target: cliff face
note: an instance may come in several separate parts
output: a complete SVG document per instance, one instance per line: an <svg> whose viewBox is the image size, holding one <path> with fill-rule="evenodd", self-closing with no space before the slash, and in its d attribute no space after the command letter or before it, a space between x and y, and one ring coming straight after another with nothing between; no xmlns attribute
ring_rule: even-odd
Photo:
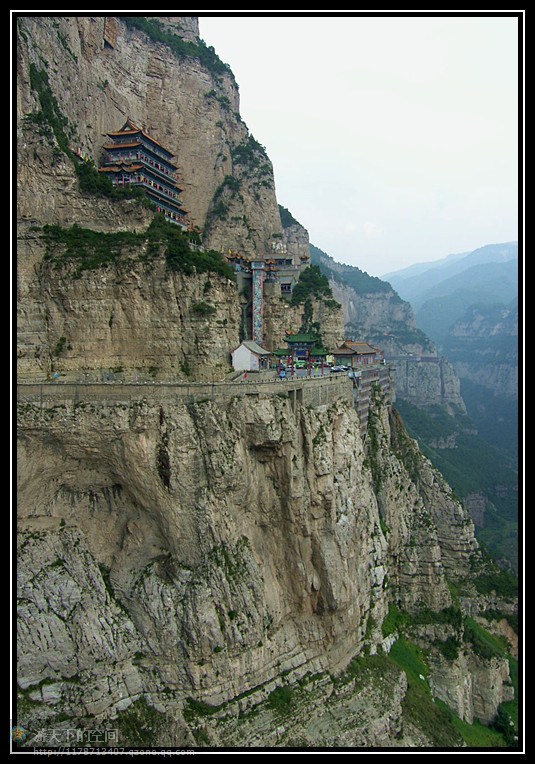
<svg viewBox="0 0 535 764"><path fill-rule="evenodd" d="M145 260L147 244L124 250L113 265L77 273L76 263L65 264L58 270L54 259L43 259L46 246L41 233L26 229L19 237L18 247L21 266L19 272L18 371L22 378L44 381L55 370L66 380L98 381L103 373L113 372L118 378L128 381L138 378L142 380L222 379L231 368L229 350L238 346L240 309L236 285L230 280L213 273L190 275L169 270L162 255Z"/></svg>
<svg viewBox="0 0 535 764"><path fill-rule="evenodd" d="M432 357L422 359L418 357L410 357L392 361L395 371L396 392L398 396L421 408L431 407L437 405L444 407L450 414L466 414L466 407L461 395L460 380L450 362L445 358Z"/></svg>
<svg viewBox="0 0 535 764"><path fill-rule="evenodd" d="M303 258L306 262L310 262L310 244L308 231L300 224L296 223L283 225L283 242L289 256L293 258L294 263L298 263Z"/></svg>
<svg viewBox="0 0 535 764"><path fill-rule="evenodd" d="M342 400L313 410L276 395L201 402L187 405L157 402L157 396L133 399L129 394L122 402L51 404L44 410L28 402L20 406L19 679L24 720L34 729L59 711L83 726L89 713L102 720L148 703L154 713L165 710L168 718L157 737L160 744L187 744L195 730L186 697L221 706L247 696L245 709L266 699L280 685L322 672L343 673L351 658L365 649L374 653L384 643L380 628L390 600L409 610L446 607L452 603L444 575L463 575L476 548L472 524L436 471L418 453L415 445L400 444L399 424L392 429L380 395L373 405L375 449L365 455L355 411ZM350 695L356 713L366 705L371 729L357 723L352 733L335 725L328 732L346 745L392 743L401 726L404 679L391 665L382 674L393 687L382 716L373 681L348 688L341 695L331 681L314 686L318 699L330 696L344 707ZM310 740L324 739L312 722L320 710L307 694L302 702ZM253 739L263 733L253 725L247 734Z"/></svg>
<svg viewBox="0 0 535 764"><path fill-rule="evenodd" d="M415 319L410 305L398 299L394 292L384 292L357 294L353 288L331 281L334 296L343 306L347 331L356 337L370 338L370 342L377 342L387 355L395 355L403 353L429 353L429 347L425 343L425 338L417 336ZM400 332L406 335L405 340L398 336Z"/></svg>
<svg viewBox="0 0 535 764"><path fill-rule="evenodd" d="M465 316L452 326L445 340L445 348L454 365L457 372L461 378L488 389L496 396L512 399L518 399L518 306L516 301L509 306L472 307Z"/></svg>
<svg viewBox="0 0 535 764"><path fill-rule="evenodd" d="M202 399L191 386L186 404L173 387L123 385L100 386L95 397L81 384L72 400L63 400L60 385L43 387L44 397L20 401L18 416L18 720L37 743L39 729L95 728L95 722L119 730L124 745L436 745L439 741L407 714L408 675L386 655L396 637L381 628L391 604L411 614L453 605L447 582L465 578L478 554L471 521L437 471L424 459L380 394L374 395L366 443L350 395L313 407L281 391ZM120 127L128 115L175 153L182 172L185 203L206 234L206 246L263 255L283 243L294 260L306 254L309 237L301 226L282 231L269 161L240 119L237 87L229 69L201 56L195 17L159 18L164 34L177 32L194 46L187 55L168 38L160 42L114 17L27 17L19 19L18 73L18 369L22 378L42 381L52 373L83 382L100 381L103 374L125 381L221 380L229 369L229 351L242 339L242 300L234 282L218 272L189 272L171 267L163 243L149 239L151 212L135 200L114 201L81 191L74 167L43 120L43 103L30 79L47 70L49 93L61 106L61 131L97 160L107 132ZM264 307L268 344L282 346L285 328L298 330L304 311L267 294ZM311 306L329 347L342 341L341 311L319 300ZM50 225L77 226L75 244L52 240ZM490 719L501 694L486 705Z"/></svg>
<svg viewBox="0 0 535 764"><path fill-rule="evenodd" d="M95 561L110 568L110 582L136 623L137 636L154 655L170 686L218 703L264 682L281 672L302 665L342 667L360 640L368 609L377 601L379 614L385 606L380 567L385 547L369 482L362 468L362 445L349 411L342 406L315 414L300 409L295 416L284 399L276 397L249 402L235 398L221 408L205 402L189 407L159 406L142 402L104 408L83 404L72 411L51 412L55 422L49 430L54 445L43 454L48 490L37 476L35 434L23 427L21 472L32 489L20 495L21 511L28 528L50 527L53 536L76 533ZM30 543L27 552L48 556L47 550ZM41 670L28 669L33 682L44 678ZM96 415L102 420L98 432L90 427Z"/></svg>
<svg viewBox="0 0 535 764"><path fill-rule="evenodd" d="M241 250L247 253L270 251L273 234L282 234L275 194L271 161L240 119L238 89L231 71L219 62L206 64L194 50L179 57L170 46L152 39L146 33L129 27L117 17L32 17L18 18L17 81L18 152L17 161L19 217L40 224L55 222L63 224L79 223L90 228L102 226L102 213L72 191L78 185L71 165L61 159L61 151L54 152L58 177L51 183L49 165L35 158L36 144L47 142L36 136L35 122L24 121L23 117L40 113L40 103L31 87L30 64L47 74L50 87L68 123L65 127L71 149L83 148L98 165L107 133L119 129L127 117L141 125L176 157L182 180L184 206L190 210L194 224L207 230L207 247ZM166 33L178 33L191 43L199 33L195 17L162 20ZM132 221L118 213L115 224L130 228ZM105 35L107 23L115 32Z"/></svg>
<svg viewBox="0 0 535 764"><path fill-rule="evenodd" d="M406 355L410 353L416 355L436 355L436 350L427 336L417 328L415 318L410 304L400 299L389 284L376 277L371 277L357 267L339 263L315 246L311 245L312 262L319 266L328 279L335 298L342 305L347 337L354 339L365 339L379 346L387 356Z"/></svg>
<svg viewBox="0 0 535 764"><path fill-rule="evenodd" d="M264 304L264 315L266 338L266 347L271 350L287 347L285 337L287 331L294 333L299 332L304 316L304 309L303 305L291 306L289 301L280 297L268 297ZM325 346L330 349L339 347L344 337L342 314L340 309L331 307L321 300L312 300L312 306L313 314L311 319L319 324Z"/></svg>
<svg viewBox="0 0 535 764"><path fill-rule="evenodd" d="M380 348L394 368L396 395L422 408L441 405L451 414L466 414L466 408L460 392L460 381L447 358L439 358L434 343L417 327L413 309L409 303L401 299L388 283L376 277L371 277L357 267L341 264L316 247L311 246L312 262L318 265L327 276L335 299L342 305L346 337L357 340L364 339ZM423 357L427 360L423 363L419 360Z"/></svg>
<svg viewBox="0 0 535 764"><path fill-rule="evenodd" d="M222 380L231 370L231 351L239 345L243 330L241 299L236 284L230 279L212 272L194 274L174 271L167 266L163 245L157 255L149 254L150 242L142 233L133 245L122 245L113 263L98 267L81 269L75 257L67 263L61 259L66 246L61 243L50 243L42 229L20 224L17 244L19 259L18 288L18 333L17 368L20 379L44 381L57 371L63 380L96 381L109 372L124 380ZM264 308L264 346L270 350L285 346L285 331L298 331L303 321L304 306L292 306L288 299L269 294L266 289ZM319 322L326 347L338 347L343 338L342 311L320 300L312 300L313 320ZM77 247L81 250L84 238L79 235ZM99 245L90 245L90 254ZM111 246L105 238L104 247Z"/></svg>
<svg viewBox="0 0 535 764"><path fill-rule="evenodd" d="M84 373L119 369L126 379L139 375L160 379L221 379L230 369L230 353L245 335L237 290L218 277L182 278L168 273L161 261L150 275L136 263L145 252L130 253L128 266L107 267L75 275L74 268L57 271L41 262L46 249L37 229L51 223L109 233L122 231L145 232L154 214L135 200L118 201L81 191L72 162L59 147L51 125L42 125L43 106L34 81L36 72L47 72L47 100L56 99L60 113L55 115L71 149L83 148L98 164L107 131L118 129L129 115L173 153L181 169L184 201L193 222L204 229L204 247L263 256L283 245L296 264L309 253L308 233L301 225L282 230L274 188L272 166L262 146L255 141L240 118L238 92L232 73L218 60L202 58L195 17L164 17L157 20L165 34L176 34L194 46L186 55L177 55L170 36L168 46L112 17L30 17L19 19L17 115L18 119L18 264L19 332L18 372L26 378L42 379L55 370L68 378L83 378ZM300 328L303 309L293 308L276 296L266 294L265 344L268 349L283 346L287 327ZM313 319L320 322L328 345L338 345L343 335L340 312L316 302Z"/></svg>

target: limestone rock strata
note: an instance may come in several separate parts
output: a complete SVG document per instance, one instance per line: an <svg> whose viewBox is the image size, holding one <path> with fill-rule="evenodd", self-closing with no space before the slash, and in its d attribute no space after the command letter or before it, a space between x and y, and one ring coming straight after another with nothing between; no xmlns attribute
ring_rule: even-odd
<svg viewBox="0 0 535 764"><path fill-rule="evenodd" d="M362 471L362 445L350 411L341 406L313 415L303 409L293 416L287 400L276 397L247 402L237 398L221 408L208 402L180 408L140 403L101 407L83 403L71 411L57 410L49 421L50 448L45 446L44 484L33 467L37 433L27 432L21 445L21 472L33 487L27 491L21 486L20 506L24 516L55 517L82 529L93 557L110 568L110 578L159 664L169 686L192 690L214 703L269 679L278 665L278 672L308 663L319 668L343 666L362 638L366 614L375 599L380 613L385 606L385 594L373 571L380 565L384 544L367 475Z"/></svg>
<svg viewBox="0 0 535 764"><path fill-rule="evenodd" d="M264 323L266 340L265 345L267 349L274 350L280 348L288 348L285 340L287 332L295 333L299 331L303 321L304 309L302 305L292 306L288 299L268 295L264 303ZM318 322L324 344L330 350L338 348L344 339L344 332L342 311L336 307L332 307L319 298L311 301L313 310L312 321Z"/></svg>
<svg viewBox="0 0 535 764"><path fill-rule="evenodd" d="M379 404L384 394L374 389L375 405L371 408L367 438L367 451L378 501L386 532L390 554L389 574L400 603L409 610L427 607L438 610L449 605L451 599L443 575L461 577L468 574L471 560L477 549L472 521L468 513L441 475L423 455L414 440L409 437L398 414ZM400 515L398 511L400 504L411 508Z"/></svg>
<svg viewBox="0 0 535 764"><path fill-rule="evenodd" d="M19 301L18 329L19 341L17 365L20 378L44 380L56 369L63 379L84 380L84 372L90 372L91 381L99 381L101 373L115 369L119 378L130 382L137 373L140 379L222 379L231 369L230 350L238 346L240 306L236 285L230 280L212 273L186 276L169 270L162 255L143 263L144 251L141 246L127 252L113 265L77 273L75 264L55 268L54 263L43 260L45 249L41 233L24 226L20 230L18 244L20 265L18 285Z"/></svg>
<svg viewBox="0 0 535 764"><path fill-rule="evenodd" d="M102 203L92 203L78 193L74 169L51 136L39 135L31 118L40 112L39 98L31 86L31 65L47 74L50 90L67 122L64 128L71 150L82 149L99 165L107 132L118 130L128 117L141 126L175 156L180 173L181 197L193 223L206 230L206 246L218 249L232 249L251 254L269 252L282 233L274 185L272 165L262 146L255 141L240 116L238 87L229 68L209 66L197 55L176 55L168 45L153 40L143 32L129 28L117 17L93 16L27 16L18 18L17 70L17 145L18 217L42 224L54 222L102 228ZM164 29L193 44L198 41L198 20L194 17L163 17ZM136 217L116 210L115 226L129 229L136 224ZM108 22L115 30L113 45L108 44L104 30ZM52 146L53 162L44 154L46 146Z"/></svg>
<svg viewBox="0 0 535 764"><path fill-rule="evenodd" d="M422 359L417 356L410 358L398 359L392 361L394 369L396 389L398 396L421 408L437 406L442 406L451 414L466 414L466 407L460 392L460 379L450 362L444 357L438 358L434 354L429 359Z"/></svg>
<svg viewBox="0 0 535 764"><path fill-rule="evenodd" d="M145 701L173 717L161 739L186 744L187 696L216 706L254 691L263 699L287 678L293 684L307 674L341 672L366 643L374 653L382 640L379 628L391 597L407 605L443 607L451 602L444 579L444 561L469 554L470 540L462 534L453 548L451 538L461 526L453 524L447 539L434 515L443 511L455 517L447 501L432 508L442 489L435 477L424 504L415 486L387 506L385 536L355 412L344 401L311 409L277 395L180 404L158 402L157 389L144 398L96 404L82 399L41 409L29 402L21 404L19 450L20 578L20 676L23 701L32 701L28 712L44 719L59 711L82 722L88 713L105 719ZM386 448L382 511L397 488L396 480L412 483L401 461ZM394 739L400 728L394 700L383 727L377 717L375 742ZM335 723L325 739L373 744L371 732L353 737ZM388 422L384 404L377 402L377 423ZM354 711L366 704L364 689ZM404 694L396 679L395 698Z"/></svg>
<svg viewBox="0 0 535 764"><path fill-rule="evenodd" d="M436 657L432 664L430 683L434 695L445 702L461 719L471 724L477 719L488 725L494 721L498 707L501 703L513 700L514 690L510 679L508 661L504 658L483 659L471 653L462 652L454 662Z"/></svg>
<svg viewBox="0 0 535 764"><path fill-rule="evenodd" d="M99 165L107 132L117 130L129 116L175 155L180 168L182 197L192 223L204 230L203 246L223 252L236 251L251 257L264 257L283 248L298 266L309 256L308 231L298 224L283 231L275 191L272 165L263 147L251 136L239 113L238 89L231 70L223 66L214 69L193 54L179 57L169 47L128 26L116 17L30 17L18 18L17 79L17 206L19 226L19 373L38 375L48 367L57 341L64 336L71 348L57 364L60 371L122 367L131 372L137 367L160 368L155 378L176 378L181 369L188 369L199 379L207 378L206 359L215 351L211 374L221 379L221 351L225 347L225 356L241 341L235 323L241 320L241 306L224 294L198 295L195 286L186 285L185 295L177 295L177 284L152 298L151 287L159 278L158 268L133 316L121 302L122 291L131 285L108 273L116 287L112 296L108 284L97 284L108 304L103 315L71 294L67 279L56 284L52 273L36 272L38 245L30 230L54 223L66 227L76 224L97 231L144 231L152 218L152 212L134 200L118 201L81 191L73 164L60 147L50 125L37 126L42 107L31 73L45 71L51 96L56 99L69 149L81 149ZM265 346L269 349L283 345L285 329L299 330L303 312L266 292ZM312 320L319 322L328 346L338 346L343 336L341 312L317 303ZM191 44L198 42L199 29L197 17L160 17L163 28ZM67 316L45 311L47 295L35 291L36 275L42 285L45 278L52 280L51 291L67 291L63 302L70 302ZM148 312L159 325L156 339L149 325L144 365L136 346L137 324ZM187 304L190 297L217 305L218 311L211 321L203 317L190 322ZM89 342L77 332L79 316L75 315L78 305L94 325ZM85 289L94 296L98 275L90 285L84 275L78 290L80 296ZM115 31L111 46L106 35L107 24ZM47 333L56 337L51 347L44 340ZM216 336L213 349L208 347L210 336ZM241 334L247 337L251 330L243 325ZM123 342L125 327L131 343ZM113 313L110 297L118 308Z"/></svg>
<svg viewBox="0 0 535 764"><path fill-rule="evenodd" d="M367 338L381 347L386 354L395 355L411 352L417 354L429 354L435 349L423 333L417 331L416 321L410 304L400 299L394 291L375 292L359 294L350 286L331 278L330 283L335 299L343 305L345 323L350 336L356 339Z"/></svg>

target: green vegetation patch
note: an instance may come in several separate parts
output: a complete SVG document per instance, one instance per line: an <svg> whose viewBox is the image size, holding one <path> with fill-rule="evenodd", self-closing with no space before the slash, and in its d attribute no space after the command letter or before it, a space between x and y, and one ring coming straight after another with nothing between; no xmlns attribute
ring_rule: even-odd
<svg viewBox="0 0 535 764"><path fill-rule="evenodd" d="M465 415L451 416L443 406L435 405L428 407L424 410L402 399L396 402L396 406L406 423L410 423L410 428L416 432L421 439L428 440L439 437L446 437L461 432L464 428L471 429L473 426L469 418Z"/></svg>
<svg viewBox="0 0 535 764"><path fill-rule="evenodd" d="M403 669L409 678L421 684L423 682L428 689L426 678L429 674L429 669L425 660L425 655L422 649L407 640L401 636L394 644L390 650L389 657Z"/></svg>
<svg viewBox="0 0 535 764"><path fill-rule="evenodd" d="M197 42L187 41L178 35L169 31L157 20L139 16L118 16L129 29L135 29L144 33L152 40L166 45L177 58L194 58L198 60L210 71L216 74L228 74L234 80L234 76L228 64L224 63L217 55L213 47L208 45L201 39L197 37Z"/></svg>
<svg viewBox="0 0 535 764"><path fill-rule="evenodd" d="M383 677L392 672L394 664L386 654L380 652L374 655L362 654L352 659L347 668L339 677L333 677L334 686L344 686L353 681L355 692L367 686L372 677Z"/></svg>
<svg viewBox="0 0 535 764"><path fill-rule="evenodd" d="M212 315L216 312L216 308L212 305L203 301L193 303L192 308L192 312L200 316L208 316Z"/></svg>
<svg viewBox="0 0 535 764"><path fill-rule="evenodd" d="M396 632L401 630L410 623L410 615L407 613L401 610L394 604L390 604L387 615L385 617L382 624L382 633L384 638Z"/></svg>
<svg viewBox="0 0 535 764"><path fill-rule="evenodd" d="M113 263L124 256L127 251L141 246L143 242L143 235L129 232L104 233L83 228L75 224L69 228L65 228L58 225L45 225L42 230L42 234L46 247L44 259L52 262L54 268L59 269L69 262L77 265L79 271L96 269Z"/></svg>
<svg viewBox="0 0 535 764"><path fill-rule="evenodd" d="M296 225L301 225L292 215L287 208L284 207L279 204L278 207L280 215L282 227L287 228Z"/></svg>
<svg viewBox="0 0 535 764"><path fill-rule="evenodd" d="M250 134L243 142L232 148L231 155L235 164L244 165L250 169L254 169L260 174L271 174L271 166L267 156L265 147L261 144Z"/></svg>
<svg viewBox="0 0 535 764"><path fill-rule="evenodd" d="M461 394L469 414L476 426L481 439L486 441L510 458L518 459L519 437L518 425L520 421L518 400L501 395L500 390L492 389L465 378L461 380ZM518 365L518 360L510 361L505 364L511 367ZM456 360L449 357L452 362Z"/></svg>
<svg viewBox="0 0 535 764"><path fill-rule="evenodd" d="M449 637L445 640L435 640L434 644L446 659L452 661L458 658L461 645L460 640L454 637Z"/></svg>
<svg viewBox="0 0 535 764"><path fill-rule="evenodd" d="M241 181L237 178L231 175L227 175L214 193L207 218L207 222L205 226L205 235L209 230L214 220L227 220L230 212L230 202L235 199L243 200L240 190L241 188Z"/></svg>
<svg viewBox="0 0 535 764"><path fill-rule="evenodd" d="M139 747L152 747L158 744L160 735L168 726L168 717L164 714L157 711L147 703L146 698L142 696L126 710L118 714L115 723L119 731L119 744Z"/></svg>
<svg viewBox="0 0 535 764"><path fill-rule="evenodd" d="M477 577L474 581L475 586L478 592L482 594L490 594L494 592L498 595L508 598L515 598L518 594L518 580L510 573L501 569L497 569L493 572L483 573Z"/></svg>
<svg viewBox="0 0 535 764"><path fill-rule="evenodd" d="M135 233L126 231L112 232L101 232L83 228L76 224L69 228L65 228L58 225L45 225L42 230L42 236L46 246L44 259L51 262L54 268L58 269L70 263L77 265L75 276L79 276L84 270L93 270L133 258L142 261L150 260L163 251L169 270L190 275L197 273L214 273L234 281L235 277L234 271L221 254L212 250L206 251L192 251L190 244L190 236L174 224L166 222L162 216L157 216L144 233Z"/></svg>
<svg viewBox="0 0 535 764"><path fill-rule="evenodd" d="M517 635L519 631L518 613L508 613L497 610L487 610L481 614L486 620L491 621L497 621L506 620Z"/></svg>
<svg viewBox="0 0 535 764"><path fill-rule="evenodd" d="M193 251L190 246L190 236L176 225L166 222L162 216L157 216L148 228L148 236L149 246L153 252L157 244L163 247L167 264L170 270L191 275L195 273L214 273L235 282L235 274L232 268L221 254L213 250L201 251Z"/></svg>
<svg viewBox="0 0 535 764"><path fill-rule="evenodd" d="M451 710L444 702L439 699L435 699L435 704L443 713L461 736L467 747L472 748L492 748L503 747L505 744L503 736L496 730L477 721L472 724L470 724L462 720L455 714Z"/></svg>
<svg viewBox="0 0 535 764"><path fill-rule="evenodd" d="M281 713L285 713L291 710L294 699L294 689L288 686L281 686L272 691L267 698L267 704L272 710Z"/></svg>
<svg viewBox="0 0 535 764"><path fill-rule="evenodd" d="M193 721L198 718L214 715L220 711L225 707L225 703L218 705L211 705L188 696L183 712L184 719L189 722Z"/></svg>
<svg viewBox="0 0 535 764"><path fill-rule="evenodd" d="M284 207L279 203L279 213L281 217L281 223L283 228L289 228L295 225L301 225L298 220L295 219L291 212Z"/></svg>
<svg viewBox="0 0 535 764"><path fill-rule="evenodd" d="M110 574L110 570L107 566L102 563L98 565L102 577L105 588L107 592L111 599L115 600L116 596L115 591L111 583Z"/></svg>
<svg viewBox="0 0 535 764"><path fill-rule="evenodd" d="M466 416L451 417L437 407L424 411L406 401L397 398L396 406L411 437L417 439L422 452L444 476L457 495L463 498L473 493L482 493L488 499L485 515L485 527L475 529L479 541L488 547L495 557L507 557L516 571L518 556L518 498L517 489L518 477L517 466L511 458L480 437L467 431L472 425ZM455 448L440 449L428 443L440 437L445 437L455 433Z"/></svg>
<svg viewBox="0 0 535 764"><path fill-rule="evenodd" d="M503 639L492 634L485 629L470 617L466 617L463 636L465 641L471 644L472 648L476 654L485 659L505 657L508 647Z"/></svg>
<svg viewBox="0 0 535 764"><path fill-rule="evenodd" d="M318 266L311 265L300 273L299 279L292 292L291 304L295 306L305 303L306 300L312 298L327 298L332 300L333 296L329 282Z"/></svg>
<svg viewBox="0 0 535 764"><path fill-rule="evenodd" d="M155 205L146 195L143 189L136 185L121 187L114 186L110 178L104 173L99 172L96 166L92 160L88 160L81 162L75 159L74 166L78 178L81 191L94 196L103 196L114 200L135 199L148 208L154 209Z"/></svg>
<svg viewBox="0 0 535 764"><path fill-rule="evenodd" d="M402 320L398 321L393 320L389 327L390 341L393 337L400 345L407 345L412 344L419 345L428 351L431 351L432 347L431 343L428 337L422 330L417 327L409 327L406 322ZM395 292L396 300L394 297L392 302L402 302Z"/></svg>
<svg viewBox="0 0 535 764"><path fill-rule="evenodd" d="M355 266L345 265L341 265L337 263L328 255L320 249L311 244L310 248L312 263L320 267L324 274L338 283L348 286L353 289L358 294L381 293L391 293L393 299L398 302L402 302L396 292L392 289L391 285L377 277L372 276ZM330 266L331 261L337 267L335 268ZM286 226L281 214L282 223L285 228Z"/></svg>
<svg viewBox="0 0 535 764"><path fill-rule="evenodd" d="M427 679L429 672L423 651L415 645L401 637L392 646L389 656L397 665L401 667L407 676L408 686L406 694L402 704L404 713L432 742L435 747L447 747L458 746L461 742L461 735L453 724L451 712L446 711L432 698Z"/></svg>
<svg viewBox="0 0 535 764"><path fill-rule="evenodd" d="M54 135L59 147L67 156L72 156L66 131L69 126L68 120L63 114L56 99L51 90L47 71L38 69L35 64L30 63L30 86L37 94L41 108L40 112L27 116L26 121L31 122L39 128L40 133L50 137L50 130Z"/></svg>
<svg viewBox="0 0 535 764"><path fill-rule="evenodd" d="M24 122L33 126L39 134L51 141L54 136L60 151L72 161L82 191L91 195L107 197L116 200L131 198L138 200L143 205L154 209L155 205L148 199L142 188L136 186L120 188L114 187L111 181L104 173L100 173L92 160L81 162L71 150L69 138L75 136L75 130L61 111L58 102L51 89L47 72L32 63L30 67L30 83L32 89L37 95L41 109L25 116Z"/></svg>

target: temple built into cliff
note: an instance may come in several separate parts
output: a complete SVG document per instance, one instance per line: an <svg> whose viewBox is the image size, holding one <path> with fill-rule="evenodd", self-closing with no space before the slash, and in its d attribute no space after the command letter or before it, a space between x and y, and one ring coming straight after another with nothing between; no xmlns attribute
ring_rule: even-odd
<svg viewBox="0 0 535 764"><path fill-rule="evenodd" d="M99 171L108 174L114 186L136 185L142 187L149 198L156 203L157 210L170 222L177 224L185 230L188 226L187 214L180 199L181 188L177 185L177 174L178 167L171 161L174 155L143 130L137 126L128 118L120 131L107 133L111 141L104 145L105 155L103 165Z"/></svg>
<svg viewBox="0 0 535 764"><path fill-rule="evenodd" d="M353 367L358 367L384 361L384 357L381 350L371 345L365 341L359 341L345 340L341 347L336 350L332 353L338 364L344 364Z"/></svg>

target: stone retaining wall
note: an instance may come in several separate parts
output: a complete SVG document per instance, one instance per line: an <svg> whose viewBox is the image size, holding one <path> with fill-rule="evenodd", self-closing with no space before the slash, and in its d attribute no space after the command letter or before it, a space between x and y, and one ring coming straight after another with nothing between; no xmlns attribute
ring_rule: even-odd
<svg viewBox="0 0 535 764"><path fill-rule="evenodd" d="M44 409L62 404L67 406L84 402L101 402L103 406L116 404L120 402L145 400L172 403L205 400L226 400L238 396L257 396L288 395L294 409L298 403L314 407L328 405L341 398L353 405L359 416L361 435L366 434L371 386L375 383L380 384L390 404L393 394L388 366L364 368L352 378L342 374L318 378L300 378L292 380L277 380L178 384L152 383L63 383L17 384L17 403L37 404Z"/></svg>

